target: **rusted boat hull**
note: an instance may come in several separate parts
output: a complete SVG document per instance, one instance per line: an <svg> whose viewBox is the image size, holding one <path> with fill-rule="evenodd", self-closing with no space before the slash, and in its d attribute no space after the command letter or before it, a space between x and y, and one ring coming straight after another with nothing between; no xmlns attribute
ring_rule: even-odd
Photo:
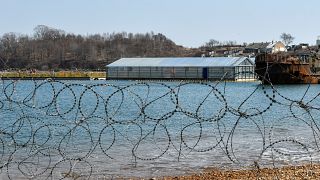
<svg viewBox="0 0 320 180"><path fill-rule="evenodd" d="M312 75L309 64L307 63L303 63L297 58L293 56L285 55L273 55L269 54L267 55L258 55L256 58L256 66L255 71L258 76L259 80L260 80L265 84L318 84L319 82L318 78Z"/></svg>

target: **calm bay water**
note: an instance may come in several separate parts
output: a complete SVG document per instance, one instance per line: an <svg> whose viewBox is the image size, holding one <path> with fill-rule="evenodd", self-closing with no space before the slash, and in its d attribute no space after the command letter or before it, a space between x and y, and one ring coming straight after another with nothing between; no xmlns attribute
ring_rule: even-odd
<svg viewBox="0 0 320 180"><path fill-rule="evenodd" d="M320 103L319 99L320 85L299 85L263 86L258 83L243 83L221 82L203 83L169 82L101 81L64 81L58 82L48 81L3 81L1 85L0 106L1 121L0 132L0 176L4 179L9 177L34 178L53 177L58 178L70 176L99 177L149 177L190 173L197 172L206 167L247 168L257 162L262 166L295 164L315 162L319 161L319 113Z"/></svg>

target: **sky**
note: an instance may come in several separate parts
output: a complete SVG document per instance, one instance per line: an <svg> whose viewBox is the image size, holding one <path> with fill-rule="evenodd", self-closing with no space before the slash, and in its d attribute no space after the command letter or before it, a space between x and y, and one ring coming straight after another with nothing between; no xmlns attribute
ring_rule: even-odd
<svg viewBox="0 0 320 180"><path fill-rule="evenodd" d="M310 0L306 1L296 0L0 0L0 35L10 32L32 35L34 27L38 25L45 25L72 33L84 35L99 33L108 33L125 31L135 33L143 33L147 32L162 33L179 45L187 47L197 47L202 45L211 39L215 39L221 41L227 41L231 40L240 43L244 43L274 41L280 40L280 34L284 32L289 33L295 37L294 43L306 43L315 44L317 38L320 34L320 15L319 11L320 5L320 0Z"/></svg>

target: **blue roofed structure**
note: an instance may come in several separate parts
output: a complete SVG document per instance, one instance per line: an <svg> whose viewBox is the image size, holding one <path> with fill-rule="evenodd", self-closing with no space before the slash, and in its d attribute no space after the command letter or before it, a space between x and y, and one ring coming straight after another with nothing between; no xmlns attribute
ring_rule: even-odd
<svg viewBox="0 0 320 180"><path fill-rule="evenodd" d="M122 58L106 66L109 67L163 67L225 67L236 66L240 64L244 61L247 60L251 60L245 57L181 57L177 58ZM250 62L253 63L255 62Z"/></svg>
<svg viewBox="0 0 320 180"><path fill-rule="evenodd" d="M254 79L254 61L246 57L176 57L168 57L162 58L122 58L108 65L107 66L107 78L110 79L199 79L212 80L224 78L231 80L245 80Z"/></svg>

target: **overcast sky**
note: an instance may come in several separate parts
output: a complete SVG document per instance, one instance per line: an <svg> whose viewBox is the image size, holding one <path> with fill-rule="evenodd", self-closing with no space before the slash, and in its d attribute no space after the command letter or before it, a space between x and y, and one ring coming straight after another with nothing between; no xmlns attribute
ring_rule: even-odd
<svg viewBox="0 0 320 180"><path fill-rule="evenodd" d="M232 40L240 43L247 42L257 42L277 40L282 32L286 32L291 34L296 38L294 42L297 43L303 42L314 44L318 35L320 35L320 0L308 0L306 1L296 0L182 0L0 0L0 36L7 32L15 32L25 34L32 34L34 26L41 25L45 25L64 30L67 32L86 35L97 33L126 31L135 33L140 32L144 33L152 31L156 33L162 33L177 43L189 47L196 47L201 45L210 39L214 39L222 41Z"/></svg>

